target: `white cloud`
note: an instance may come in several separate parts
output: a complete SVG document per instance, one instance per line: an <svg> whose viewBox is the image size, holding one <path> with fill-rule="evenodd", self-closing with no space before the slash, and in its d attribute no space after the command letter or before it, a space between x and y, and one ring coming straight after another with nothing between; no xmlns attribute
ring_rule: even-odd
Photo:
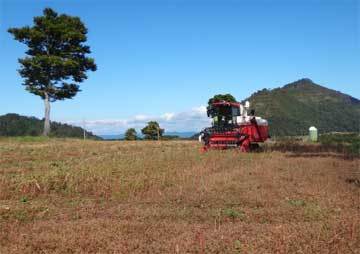
<svg viewBox="0 0 360 254"><path fill-rule="evenodd" d="M198 106L200 107L196 107L192 109L193 111L198 113L201 114L206 114L207 110L206 106Z"/></svg>
<svg viewBox="0 0 360 254"><path fill-rule="evenodd" d="M162 115L162 119L163 118L167 121L169 121L173 119L175 115L175 113L166 113Z"/></svg>
<svg viewBox="0 0 360 254"><path fill-rule="evenodd" d="M200 107L195 107L187 111L176 113L165 113L161 115L156 116L143 114L134 116L126 119L104 119L98 120L74 121L68 121L67 123L78 126L82 126L85 122L85 128L90 131L94 133L99 135L106 134L115 134L124 133L127 128L134 128L138 130L138 131L145 126L148 121L158 121L161 127L168 131L176 131L180 132L189 131L199 131L203 128L209 126L211 120L207 117L206 112L206 106L198 106Z"/></svg>
<svg viewBox="0 0 360 254"><path fill-rule="evenodd" d="M136 121L143 121L149 118L147 117L149 116L143 115L136 115L136 117L135 115L133 119Z"/></svg>

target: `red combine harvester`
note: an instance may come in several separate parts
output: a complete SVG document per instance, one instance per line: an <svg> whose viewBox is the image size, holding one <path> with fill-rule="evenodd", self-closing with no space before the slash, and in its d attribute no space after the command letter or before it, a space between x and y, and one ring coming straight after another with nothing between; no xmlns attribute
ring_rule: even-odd
<svg viewBox="0 0 360 254"><path fill-rule="evenodd" d="M199 141L204 143L203 150L214 149L240 148L241 151L246 152L257 149L260 146L257 144L263 142L268 139L268 121L254 115L254 110L249 111L250 104L247 100L244 105L238 102L216 101L207 107L207 115L213 119L212 123L212 127L205 128L200 134Z"/></svg>

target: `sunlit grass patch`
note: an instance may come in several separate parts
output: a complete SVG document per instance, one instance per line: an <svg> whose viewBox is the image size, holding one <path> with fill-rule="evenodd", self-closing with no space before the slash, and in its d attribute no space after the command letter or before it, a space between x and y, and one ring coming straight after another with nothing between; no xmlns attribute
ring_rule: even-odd
<svg viewBox="0 0 360 254"><path fill-rule="evenodd" d="M315 221L320 220L325 218L328 214L326 210L321 208L321 207L317 202L311 201L307 201L300 199L287 199L288 204L294 207L296 207L303 210L304 218L305 221Z"/></svg>

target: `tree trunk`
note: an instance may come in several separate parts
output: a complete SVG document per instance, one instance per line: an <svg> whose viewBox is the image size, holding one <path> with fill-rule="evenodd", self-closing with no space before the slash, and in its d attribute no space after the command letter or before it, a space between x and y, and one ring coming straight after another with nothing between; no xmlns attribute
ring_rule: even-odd
<svg viewBox="0 0 360 254"><path fill-rule="evenodd" d="M45 103L45 110L44 125L43 136L48 136L50 132L50 103L48 94L45 91L44 105Z"/></svg>

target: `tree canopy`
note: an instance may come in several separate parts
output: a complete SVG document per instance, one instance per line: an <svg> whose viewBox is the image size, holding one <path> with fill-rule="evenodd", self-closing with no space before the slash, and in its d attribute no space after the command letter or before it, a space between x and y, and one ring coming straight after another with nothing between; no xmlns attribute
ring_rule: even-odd
<svg viewBox="0 0 360 254"><path fill-rule="evenodd" d="M229 94L219 94L215 95L211 98L208 101L208 105L210 105L215 102L220 101L236 102L236 98L233 95Z"/></svg>
<svg viewBox="0 0 360 254"><path fill-rule="evenodd" d="M141 130L144 137L146 139L154 140L159 139L161 138L164 132L164 129L160 128L159 123L155 121L151 121L149 122L148 123L146 127L145 127Z"/></svg>
<svg viewBox="0 0 360 254"><path fill-rule="evenodd" d="M125 135L125 140L136 140L137 138L137 133L135 129L134 128L130 128L126 130Z"/></svg>

